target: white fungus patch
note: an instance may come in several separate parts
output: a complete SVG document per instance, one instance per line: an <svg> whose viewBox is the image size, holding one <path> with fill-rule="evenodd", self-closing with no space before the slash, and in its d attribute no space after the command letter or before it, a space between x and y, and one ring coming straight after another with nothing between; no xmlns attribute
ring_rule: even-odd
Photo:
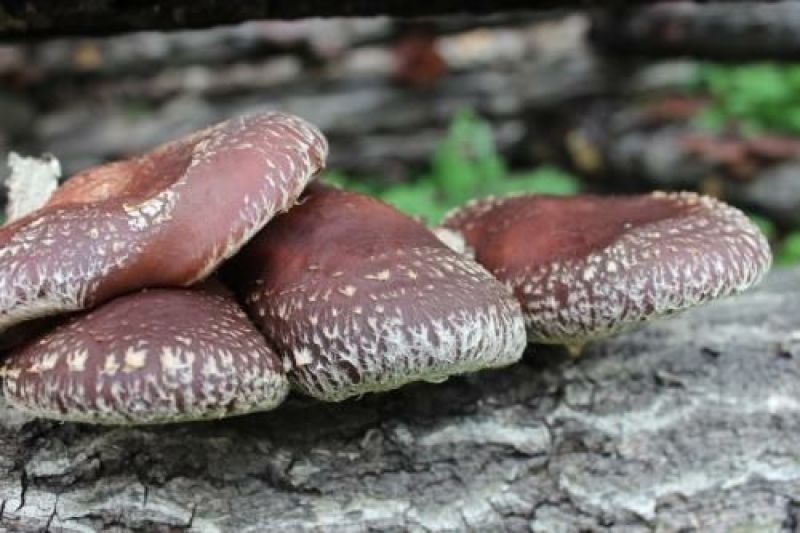
<svg viewBox="0 0 800 533"><path fill-rule="evenodd" d="M11 222L36 210L44 205L58 186L58 180L61 175L61 167L59 162L55 157L45 156L41 158L23 157L11 151L8 157L8 166L12 170L6 181L6 186L8 190L8 199L6 209L6 221Z"/></svg>

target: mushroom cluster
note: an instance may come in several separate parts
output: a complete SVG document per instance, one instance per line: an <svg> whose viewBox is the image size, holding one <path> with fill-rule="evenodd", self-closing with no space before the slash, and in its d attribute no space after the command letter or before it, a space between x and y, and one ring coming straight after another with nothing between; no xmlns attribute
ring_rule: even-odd
<svg viewBox="0 0 800 533"><path fill-rule="evenodd" d="M90 169L63 183L42 207L0 228L0 339L4 347L0 369L0 390L9 406L46 418L113 424L140 424L209 419L275 408L293 388L324 401L336 401L421 380L436 382L456 374L512 364L520 358L528 340L573 346L654 317L665 315L751 287L769 269L771 258L766 240L741 212L718 201L688 193L612 197L584 195L566 199L531 195L474 201L448 216L437 235L424 225L375 199L310 181L324 166L328 146L321 132L303 120L281 113L261 113L222 123L156 149L146 155ZM442 241L463 243L463 254Z"/></svg>

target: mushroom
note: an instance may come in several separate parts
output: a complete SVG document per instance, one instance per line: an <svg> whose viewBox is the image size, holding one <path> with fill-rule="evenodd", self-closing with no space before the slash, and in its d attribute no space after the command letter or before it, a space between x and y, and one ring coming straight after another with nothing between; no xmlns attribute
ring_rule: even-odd
<svg viewBox="0 0 800 533"><path fill-rule="evenodd" d="M767 240L742 212L710 197L689 193L654 193L646 195L557 197L530 195L474 201L446 216L443 227L461 232L476 260L512 289L521 303L530 340L576 347L591 339L616 332L629 325L670 314L713 299L741 292L759 281L771 265L771 253Z"/></svg>
<svg viewBox="0 0 800 533"><path fill-rule="evenodd" d="M268 224L224 269L252 318L279 353L295 387L321 400L336 401L370 392L392 389L413 381L441 381L450 375L511 364L520 358L526 343L524 325L519 306L509 291L478 264L450 250L423 225L374 198L313 184L297 206Z"/></svg>
<svg viewBox="0 0 800 533"><path fill-rule="evenodd" d="M274 215L291 207L313 174L322 168L328 147L322 134L301 119L280 113L263 113L227 121L156 149L146 155L94 168L72 178L54 193L46 205L0 229L0 332L29 319L89 308L115 296L147 287L185 287L205 278L224 260L232 255Z"/></svg>
<svg viewBox="0 0 800 533"><path fill-rule="evenodd" d="M53 419L111 424L143 424L208 419L270 409L280 404L288 392L289 386L280 361L228 292L217 283L207 282L198 288L146 290L117 298L89 312L72 317L64 323L13 351L0 369L4 396L9 404L26 413Z"/></svg>

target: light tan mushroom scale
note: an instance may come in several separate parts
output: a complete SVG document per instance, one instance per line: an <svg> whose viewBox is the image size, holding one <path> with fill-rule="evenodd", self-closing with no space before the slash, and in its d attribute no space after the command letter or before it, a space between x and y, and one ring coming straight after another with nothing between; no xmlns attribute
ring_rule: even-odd
<svg viewBox="0 0 800 533"><path fill-rule="evenodd" d="M119 297L90 312L75 317L13 351L0 369L3 394L10 405L32 415L55 419L110 424L142 424L211 419L271 409L281 403L288 392L289 384L278 358L229 293L217 285L207 283L196 289L156 289Z"/></svg>
<svg viewBox="0 0 800 533"><path fill-rule="evenodd" d="M248 312L282 358L294 385L305 393L326 401L338 401L355 395L391 389L415 380L440 381L454 374L507 365L519 359L527 342L519 306L511 294L480 265L451 251L424 226L376 199L315 184L296 207L267 225L225 268L229 281L237 285Z"/></svg>
<svg viewBox="0 0 800 533"><path fill-rule="evenodd" d="M474 201L447 216L442 226L462 233L476 260L512 289L522 305L530 340L539 342L578 345L590 339L616 332L628 325L672 313L725 296L738 293L757 283L771 266L771 252L766 238L741 211L714 199L692 193L655 193L647 195L554 197L530 195Z"/></svg>
<svg viewBox="0 0 800 533"><path fill-rule="evenodd" d="M91 307L112 297L146 287L184 287L204 278L224 260L232 255L274 215L291 207L311 177L323 167L328 144L318 130L299 118L279 113L263 113L227 121L165 145L145 155L88 170L65 183L45 206L0 229L0 332L24 320Z"/></svg>

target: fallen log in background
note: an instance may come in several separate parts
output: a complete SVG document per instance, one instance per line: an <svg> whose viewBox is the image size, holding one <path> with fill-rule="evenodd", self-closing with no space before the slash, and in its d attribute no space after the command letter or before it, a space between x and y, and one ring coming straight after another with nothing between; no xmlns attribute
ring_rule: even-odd
<svg viewBox="0 0 800 533"><path fill-rule="evenodd" d="M0 38L41 38L56 35L105 35L113 33L150 29L165 30L200 28L260 19L294 19L306 17L342 17L387 15L397 17L408 17L466 13L494 13L506 11L601 7L606 8L619 6L649 4L654 0L574 0L570 1L544 0L529 1L521 0L439 0L426 2L354 0L331 2L324 0L252 0L248 2L221 2L217 0L161 0L157 2L118 2L106 0L76 0L69 2L58 0L0 0Z"/></svg>
<svg viewBox="0 0 800 533"><path fill-rule="evenodd" d="M0 411L0 529L26 531L42 528L65 531L117 530L276 531L451 530L570 531L579 529L633 531L693 529L708 531L752 530L797 531L800 512L800 270L776 272L756 291L590 346L583 358L572 362L551 349L534 348L521 363L505 369L452 379L439 385L423 384L340 404L323 404L296 397L275 412L212 423L145 428L106 428L25 420L7 410Z"/></svg>
<svg viewBox="0 0 800 533"><path fill-rule="evenodd" d="M600 105L583 112L580 117L573 117L574 127L568 129L558 140L570 155L572 162L594 187L601 190L647 191L655 189L674 190L698 190L760 213L788 228L800 228L800 143L796 137L763 134L749 137L730 132L715 133L693 124L691 118L665 120L657 115L666 109L676 110L680 102L665 100L652 106ZM689 100L684 100L684 108L692 105Z"/></svg>
<svg viewBox="0 0 800 533"><path fill-rule="evenodd" d="M703 3L685 1L665 2L657 6L599 13L593 28L593 42L611 54L624 56L657 57L686 56L696 58L739 61L758 60L800 60L800 4L792 0L776 2L760 2L756 1Z"/></svg>
<svg viewBox="0 0 800 533"><path fill-rule="evenodd" d="M546 109L607 91L610 75L585 47L584 36L588 22L584 16L574 16L547 22L532 21L521 17L510 27L482 27L482 20L461 21L463 28L454 30L444 21L408 28L395 21L307 21L250 25L207 32L166 35L143 34L82 41L67 40L6 48L0 59L0 80L6 80L7 91L0 91L0 109L5 119L0 126L0 152L4 144L21 153L56 153L67 175L100 162L142 152L157 144L235 115L259 109L281 109L305 117L326 132L331 144L329 167L399 182L428 163L435 145L444 137L453 115L462 109L473 109L494 122L499 146L506 152L516 152L525 130L524 113L531 108ZM409 44L418 46L417 56L440 58L445 71L426 74L424 66L402 65ZM442 24L448 31L431 42L424 40Z"/></svg>

